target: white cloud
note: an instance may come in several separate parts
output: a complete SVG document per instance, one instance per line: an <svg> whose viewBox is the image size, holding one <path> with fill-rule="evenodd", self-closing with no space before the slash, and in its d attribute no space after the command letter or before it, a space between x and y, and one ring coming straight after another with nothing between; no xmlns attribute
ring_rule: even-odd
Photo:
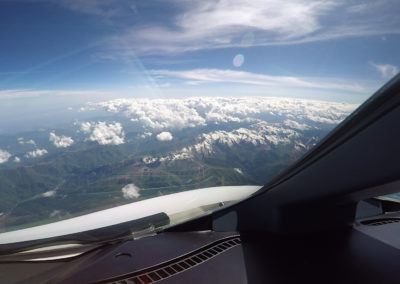
<svg viewBox="0 0 400 284"><path fill-rule="evenodd" d="M52 142L53 142L54 146L55 146L58 148L67 147L71 146L74 142L74 141L71 137L63 136L57 136L55 133L51 132L49 137L49 141Z"/></svg>
<svg viewBox="0 0 400 284"><path fill-rule="evenodd" d="M387 33L399 33L400 21L391 1L365 1L361 5L352 1L308 0L288 0L283 2L279 0L255 0L249 1L237 0L215 1L211 0L195 1L172 1L172 5L179 7L178 12L166 23L159 24L147 23L141 26L134 26L128 27L126 32L109 40L114 50L118 52L120 56L133 56L137 54L156 54L177 53L196 50L220 48L292 44L346 37L357 37L365 35L381 35Z"/></svg>
<svg viewBox="0 0 400 284"><path fill-rule="evenodd" d="M143 127L146 133L148 129L161 130L178 129L202 126L213 124L236 122L250 122L258 119L262 116L271 116L286 120L296 121L299 125L292 128L301 127L309 121L319 123L336 124L345 118L349 113L355 109L358 105L323 101L287 98L263 97L241 97L237 98L219 97L195 97L184 99L119 99L98 103L97 107L103 108L107 111L124 116L131 119L133 123L138 123L138 127ZM92 126L90 123L85 123L85 128L90 133Z"/></svg>
<svg viewBox="0 0 400 284"><path fill-rule="evenodd" d="M50 191L48 191L41 194L42 197L52 197L56 195L56 191L54 190Z"/></svg>
<svg viewBox="0 0 400 284"><path fill-rule="evenodd" d="M4 150L1 150L0 148L0 164L3 163L7 162L12 155L8 152Z"/></svg>
<svg viewBox="0 0 400 284"><path fill-rule="evenodd" d="M49 215L49 217L54 217L61 214L61 210L53 210Z"/></svg>
<svg viewBox="0 0 400 284"><path fill-rule="evenodd" d="M172 134L169 132L162 132L160 133L156 136L157 140L162 141L171 141L173 138Z"/></svg>
<svg viewBox="0 0 400 284"><path fill-rule="evenodd" d="M18 163L22 160L18 157L15 157L14 160L15 163Z"/></svg>
<svg viewBox="0 0 400 284"><path fill-rule="evenodd" d="M124 139L125 135L121 124L117 122L113 123L99 122L96 123L84 122L80 124L81 130L85 133L90 133L88 140L96 142L101 145L119 145L125 143Z"/></svg>
<svg viewBox="0 0 400 284"><path fill-rule="evenodd" d="M0 99L24 98L30 97L49 96L74 96L91 95L95 95L97 96L107 94L106 92L93 90L35 90L15 89L11 89L9 90L0 90Z"/></svg>
<svg viewBox="0 0 400 284"><path fill-rule="evenodd" d="M393 65L387 64L378 64L371 62L370 64L380 73L383 78L388 79L392 78L394 76L399 73L399 68Z"/></svg>
<svg viewBox="0 0 400 284"><path fill-rule="evenodd" d="M140 193L139 192L140 190L136 185L132 184L126 184L121 190L124 198L127 199L131 199L140 197Z"/></svg>
<svg viewBox="0 0 400 284"><path fill-rule="evenodd" d="M45 149L36 149L36 150L28 152L24 155L27 158L34 158L42 156L48 153L49 152Z"/></svg>
<svg viewBox="0 0 400 284"><path fill-rule="evenodd" d="M243 171L239 168L234 168L234 172L235 171L238 173L243 175Z"/></svg>
<svg viewBox="0 0 400 284"><path fill-rule="evenodd" d="M307 130L311 128L311 127L306 124L304 124L297 122L293 120L289 120L289 119L283 122L284 125L291 128L301 130Z"/></svg>
<svg viewBox="0 0 400 284"><path fill-rule="evenodd" d="M22 145L25 144L30 144L34 146L36 146L36 142L32 139L25 141L23 137L19 137L18 139L18 143Z"/></svg>
<svg viewBox="0 0 400 284"><path fill-rule="evenodd" d="M144 132L144 133L139 136L139 137L144 139L145 138L153 136L152 135L152 133L150 132Z"/></svg>
<svg viewBox="0 0 400 284"><path fill-rule="evenodd" d="M286 76L272 76L248 72L232 70L210 69L194 69L192 70L177 71L167 70L150 70L149 73L158 76L164 76L181 78L187 80L193 84L194 82L201 83L235 83L264 86L277 86L298 87L341 90L356 92L361 92L365 90L357 84L345 82L330 81L326 79L318 79L311 80L302 78Z"/></svg>
<svg viewBox="0 0 400 284"><path fill-rule="evenodd" d="M163 99L156 99L152 100L148 99L119 99L100 103L96 105L110 112L117 113L121 113L130 118L133 122L137 122L149 128L156 129L175 128L179 129L187 127L194 127L200 125L205 125L205 119L199 115L195 108L182 102L182 100L170 99L171 100Z"/></svg>
<svg viewBox="0 0 400 284"><path fill-rule="evenodd" d="M172 152L165 156L157 157L146 156L141 160L146 164L150 164L159 161L161 162L178 160L189 159L193 158L195 154L210 155L214 153L214 144L220 144L225 145L230 147L242 144L249 144L255 146L265 145L268 146L275 146L279 144L287 144L293 142L295 138L300 138L300 134L293 130L283 127L279 124L271 124L263 121L259 121L249 126L249 128L240 128L230 131L219 130L202 134L197 137L197 143L184 147L180 150Z"/></svg>
<svg viewBox="0 0 400 284"><path fill-rule="evenodd" d="M90 122L83 122L81 123L80 124L80 128L82 132L86 133L90 133L91 129L92 126Z"/></svg>

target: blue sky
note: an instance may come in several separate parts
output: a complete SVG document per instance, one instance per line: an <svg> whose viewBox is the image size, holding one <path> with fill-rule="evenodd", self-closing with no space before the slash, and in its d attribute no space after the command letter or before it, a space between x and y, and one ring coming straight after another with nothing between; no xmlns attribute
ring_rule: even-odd
<svg viewBox="0 0 400 284"><path fill-rule="evenodd" d="M158 97L213 96L286 96L350 102L362 102L378 88L398 72L400 65L400 56L398 50L400 43L400 4L396 1L257 1L192 1L186 0L154 1L75 0L9 1L2 0L0 7L0 100L11 105L21 104L35 98L38 102L53 101L53 96L64 102L91 100L119 97Z"/></svg>

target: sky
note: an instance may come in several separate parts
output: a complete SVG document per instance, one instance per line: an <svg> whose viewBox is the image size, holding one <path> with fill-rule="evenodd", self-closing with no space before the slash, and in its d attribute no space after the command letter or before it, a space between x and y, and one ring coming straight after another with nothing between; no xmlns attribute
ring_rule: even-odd
<svg viewBox="0 0 400 284"><path fill-rule="evenodd" d="M175 98L195 96L277 96L361 103L398 72L400 67L400 3L396 1L342 1L320 0L314 1L292 0L245 1L231 0L212 1L168 0L143 1L107 0L0 0L0 111L8 115L16 108L22 109L19 115L40 105L67 105L118 97Z"/></svg>

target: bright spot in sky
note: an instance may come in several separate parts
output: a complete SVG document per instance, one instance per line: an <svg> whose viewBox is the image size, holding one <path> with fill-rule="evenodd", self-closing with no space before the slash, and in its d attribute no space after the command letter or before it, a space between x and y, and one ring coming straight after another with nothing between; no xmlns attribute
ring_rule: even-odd
<svg viewBox="0 0 400 284"><path fill-rule="evenodd" d="M241 54L237 54L233 59L233 65L236 67L240 67L244 62L244 56Z"/></svg>

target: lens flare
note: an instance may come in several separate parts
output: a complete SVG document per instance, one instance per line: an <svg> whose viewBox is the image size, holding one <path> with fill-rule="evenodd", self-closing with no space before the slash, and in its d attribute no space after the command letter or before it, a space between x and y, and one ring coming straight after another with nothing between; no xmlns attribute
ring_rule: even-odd
<svg viewBox="0 0 400 284"><path fill-rule="evenodd" d="M244 61L244 56L241 54L237 54L233 59L233 65L236 67L241 67L239 66L243 65Z"/></svg>

